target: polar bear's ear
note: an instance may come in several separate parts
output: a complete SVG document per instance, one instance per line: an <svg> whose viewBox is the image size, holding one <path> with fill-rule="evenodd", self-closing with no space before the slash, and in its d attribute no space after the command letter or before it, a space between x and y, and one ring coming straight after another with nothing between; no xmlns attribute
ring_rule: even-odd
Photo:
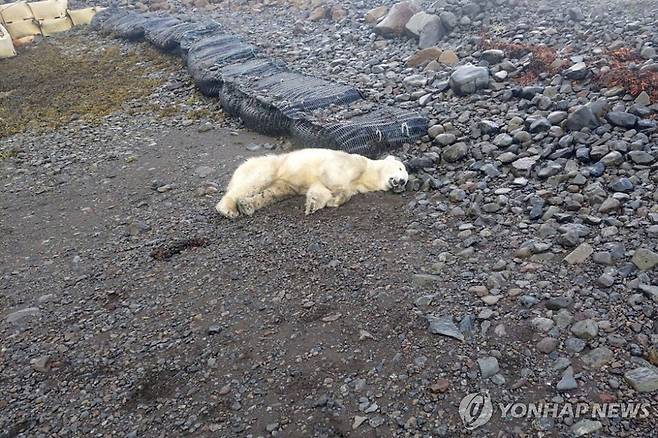
<svg viewBox="0 0 658 438"><path fill-rule="evenodd" d="M390 161L395 161L396 159L393 155L389 155L384 159Z"/></svg>

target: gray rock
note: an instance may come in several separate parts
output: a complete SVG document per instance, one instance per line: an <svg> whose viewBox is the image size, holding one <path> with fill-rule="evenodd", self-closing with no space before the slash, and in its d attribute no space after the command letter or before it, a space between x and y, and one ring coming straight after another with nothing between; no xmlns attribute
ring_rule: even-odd
<svg viewBox="0 0 658 438"><path fill-rule="evenodd" d="M479 67L469 64L457 68L450 76L450 85L452 89L456 94L461 95L472 94L481 89L488 87L490 78L488 69L484 67Z"/></svg>
<svg viewBox="0 0 658 438"><path fill-rule="evenodd" d="M478 365L479 365L482 377L484 379L488 378L498 373L500 369L497 358L491 356L477 359Z"/></svg>
<svg viewBox="0 0 658 438"><path fill-rule="evenodd" d="M563 259L569 264L581 264L590 257L593 252L593 248L586 242L581 244Z"/></svg>
<svg viewBox="0 0 658 438"><path fill-rule="evenodd" d="M572 434L576 437L583 436L592 433L601 429L603 424L599 421L587 419L583 419L573 425L570 429Z"/></svg>
<svg viewBox="0 0 658 438"><path fill-rule="evenodd" d="M574 131L578 131L584 128L594 129L602 124L596 111L596 106L590 103L577 108L575 111L568 115L566 125L567 128Z"/></svg>
<svg viewBox="0 0 658 438"><path fill-rule="evenodd" d="M430 14L423 11L420 11L412 16L406 24L405 27L408 33L414 36L419 37L423 29L429 22L438 18L436 15Z"/></svg>
<svg viewBox="0 0 658 438"><path fill-rule="evenodd" d="M574 377L573 369L570 365L563 373L560 381L556 384L556 389L561 392L577 389L578 385Z"/></svg>
<svg viewBox="0 0 658 438"><path fill-rule="evenodd" d="M456 26L457 28L458 20L458 19L456 15L451 12L447 11L444 11L439 14L442 23L444 27L448 32L452 31Z"/></svg>
<svg viewBox="0 0 658 438"><path fill-rule="evenodd" d="M638 117L632 114L625 112L621 112L614 111L607 113L606 118L613 125L628 129L635 127L639 119Z"/></svg>
<svg viewBox="0 0 658 438"><path fill-rule="evenodd" d="M639 269L643 271L648 271L654 268L658 263L658 254L648 249L643 248L636 249L631 261Z"/></svg>
<svg viewBox="0 0 658 438"><path fill-rule="evenodd" d="M617 192L621 192L628 193L634 191L634 186L630 179L624 177L615 180L609 186L612 191Z"/></svg>
<svg viewBox="0 0 658 438"><path fill-rule="evenodd" d="M611 151L603 157L602 157L600 161L607 167L620 165L624 161L623 156L620 151Z"/></svg>
<svg viewBox="0 0 658 438"><path fill-rule="evenodd" d="M642 151L630 151L628 154L629 157L634 163L642 165L646 165L650 164L654 162L656 158L648 152Z"/></svg>
<svg viewBox="0 0 658 438"><path fill-rule="evenodd" d="M438 317L431 315L426 316L426 318L429 323L429 332L433 334L438 334L450 337L464 342L464 337L456 325L455 325L451 316L442 316Z"/></svg>
<svg viewBox="0 0 658 438"><path fill-rule="evenodd" d="M563 72L563 75L567 78L573 80L581 80L588 76L589 71L585 63L583 62L578 62Z"/></svg>
<svg viewBox="0 0 658 438"><path fill-rule="evenodd" d="M555 338L551 337L543 337L536 345L537 350L545 354L549 354L555 350L559 344L559 340Z"/></svg>
<svg viewBox="0 0 658 438"><path fill-rule="evenodd" d="M579 321L573 324L571 331L574 335L581 339L590 340L594 338L598 335L598 325L594 320L590 319L584 319L586 320Z"/></svg>
<svg viewBox="0 0 658 438"><path fill-rule="evenodd" d="M495 64L500 63L504 59L505 55L502 50L493 49L482 51L481 58L485 60L490 64Z"/></svg>
<svg viewBox="0 0 658 438"><path fill-rule="evenodd" d="M658 390L658 373L654 368L644 367L640 367L624 373L624 378L637 392L652 392Z"/></svg>
<svg viewBox="0 0 658 438"><path fill-rule="evenodd" d="M582 12L581 8L577 7L572 7L567 10L569 16L571 20L576 21L582 21L584 18L583 12Z"/></svg>
<svg viewBox="0 0 658 438"><path fill-rule="evenodd" d="M652 300L654 303L658 303L658 286L642 284L641 283L638 287L648 299Z"/></svg>
<svg viewBox="0 0 658 438"><path fill-rule="evenodd" d="M610 197L605 200L601 205L598 210L601 213L609 213L615 211L619 209L621 205L620 201L614 198Z"/></svg>
<svg viewBox="0 0 658 438"><path fill-rule="evenodd" d="M540 157L538 155L536 156L525 157L515 160L511 165L517 170L526 172L532 169Z"/></svg>
<svg viewBox="0 0 658 438"><path fill-rule="evenodd" d="M454 134L450 133L442 133L435 137L435 142L443 146L447 146L452 144L456 142L456 137Z"/></svg>
<svg viewBox="0 0 658 438"><path fill-rule="evenodd" d="M565 349L570 353L578 353L582 351L585 347L586 346L586 342L582 339L576 338L570 337L572 338L567 338L564 343Z"/></svg>
<svg viewBox="0 0 658 438"><path fill-rule="evenodd" d="M646 45L644 46L643 46L640 52L640 56L643 58L648 60L654 58L656 55L656 49L650 46Z"/></svg>
<svg viewBox="0 0 658 438"><path fill-rule="evenodd" d="M425 274L414 274L412 280L412 284L416 287L423 289L430 289L442 283L442 277L437 275Z"/></svg>
<svg viewBox="0 0 658 438"><path fill-rule="evenodd" d="M468 152L468 148L465 142L459 142L447 147L443 150L442 157L446 162L455 162L460 160L464 158Z"/></svg>
<svg viewBox="0 0 658 438"><path fill-rule="evenodd" d="M582 360L585 365L589 368L594 368L598 369L610 362L614 359L614 355L612 351L605 347L599 347L595 349L582 356Z"/></svg>
<svg viewBox="0 0 658 438"><path fill-rule="evenodd" d="M424 26L420 33L419 38L419 46L421 49L428 48L434 46L449 33L445 28L441 22L440 18L435 16Z"/></svg>

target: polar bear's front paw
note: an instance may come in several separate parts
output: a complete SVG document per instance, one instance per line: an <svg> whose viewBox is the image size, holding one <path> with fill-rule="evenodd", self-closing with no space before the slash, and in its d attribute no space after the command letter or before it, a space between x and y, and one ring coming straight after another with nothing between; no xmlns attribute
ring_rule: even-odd
<svg viewBox="0 0 658 438"><path fill-rule="evenodd" d="M317 199L314 197L307 197L305 205L305 215L309 215L314 213L320 209L322 208L319 203Z"/></svg>
<svg viewBox="0 0 658 438"><path fill-rule="evenodd" d="M226 218L233 219L237 218L239 216L239 212L235 210L233 210L227 207L224 203L220 202L215 207L216 211Z"/></svg>
<svg viewBox="0 0 658 438"><path fill-rule="evenodd" d="M243 214L247 216L251 216L253 215L255 211L255 207L254 206L251 202L244 199L239 199L236 204L239 211Z"/></svg>

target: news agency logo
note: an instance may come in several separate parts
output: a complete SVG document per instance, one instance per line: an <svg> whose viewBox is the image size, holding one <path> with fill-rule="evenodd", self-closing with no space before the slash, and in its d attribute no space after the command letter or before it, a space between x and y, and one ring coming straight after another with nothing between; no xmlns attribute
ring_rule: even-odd
<svg viewBox="0 0 658 438"><path fill-rule="evenodd" d="M489 393L482 394L476 393L470 393L461 400L459 408L459 413L466 429L473 430L486 424L491 418L493 414L493 407Z"/></svg>
<svg viewBox="0 0 658 438"><path fill-rule="evenodd" d="M636 418L643 419L656 416L656 412L649 403L621 403L617 402L607 403L549 403L545 402L533 403L520 403L497 403L501 418L507 420L521 418L589 418L593 419L602 418ZM470 393L461 400L459 407L459 414L467 430L473 430L488 423L493 415L494 409L489 392L483 394L479 393Z"/></svg>

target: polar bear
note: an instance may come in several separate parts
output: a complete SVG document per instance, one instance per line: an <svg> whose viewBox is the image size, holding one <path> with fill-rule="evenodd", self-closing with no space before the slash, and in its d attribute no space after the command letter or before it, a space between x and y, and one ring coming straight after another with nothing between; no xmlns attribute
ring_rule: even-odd
<svg viewBox="0 0 658 438"><path fill-rule="evenodd" d="M372 160L360 155L325 149L310 148L297 150L289 153L251 158L239 166L230 180L226 193L216 206L218 212L228 218L237 218L240 214L250 216L257 210L284 198L295 195L306 195L305 214L309 215L325 207L337 207L348 201L354 194L375 191L403 191L408 180L408 174L403 163L392 156L379 160Z"/></svg>

